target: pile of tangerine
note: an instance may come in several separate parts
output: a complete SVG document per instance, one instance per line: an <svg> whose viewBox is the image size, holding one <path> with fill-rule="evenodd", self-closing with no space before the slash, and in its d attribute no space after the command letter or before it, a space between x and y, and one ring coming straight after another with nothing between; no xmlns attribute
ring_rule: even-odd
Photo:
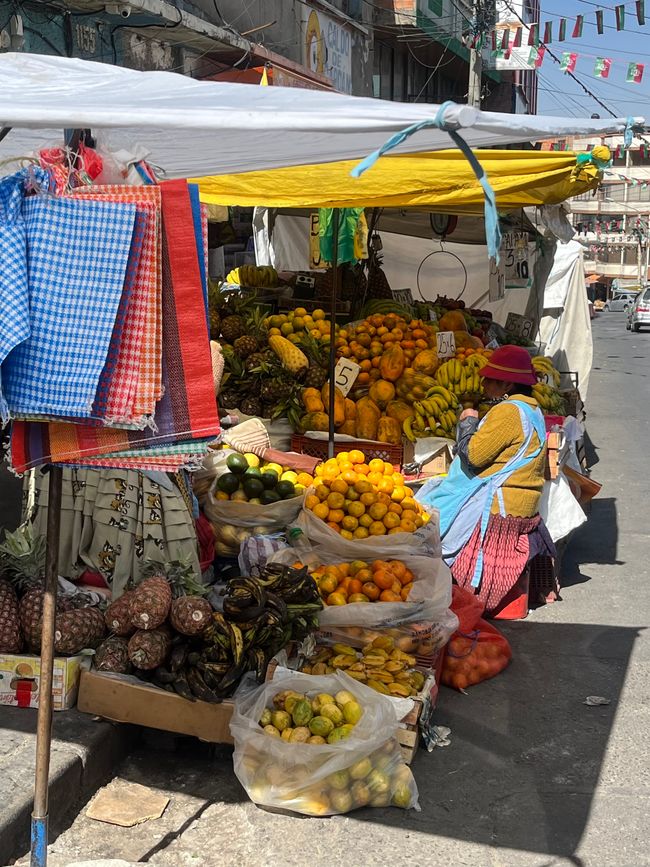
<svg viewBox="0 0 650 867"><path fill-rule="evenodd" d="M409 488L405 486L404 477L394 470L393 465L380 459L373 459L366 463L364 454L359 449L341 453L316 467L313 493L308 493L304 505L332 529L348 540L416 531L428 520L428 516L412 496Z"/></svg>
<svg viewBox="0 0 650 867"><path fill-rule="evenodd" d="M358 560L334 565L322 565L310 571L318 587L320 594L327 606L364 602L397 602L406 601L413 587L414 575L401 560L376 560L372 562Z"/></svg>

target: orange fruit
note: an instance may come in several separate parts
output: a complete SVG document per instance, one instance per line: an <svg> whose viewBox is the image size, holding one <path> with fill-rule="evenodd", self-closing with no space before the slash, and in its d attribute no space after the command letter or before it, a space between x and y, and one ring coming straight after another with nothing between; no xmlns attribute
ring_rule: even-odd
<svg viewBox="0 0 650 867"><path fill-rule="evenodd" d="M382 459L374 458L369 463L369 467L371 471L376 472L383 474L384 468L384 463ZM392 465L391 467L391 473L392 471Z"/></svg>
<svg viewBox="0 0 650 867"><path fill-rule="evenodd" d="M342 478L338 478L334 480L333 479L330 489L333 493L338 493L343 495L347 494L348 484Z"/></svg>
<svg viewBox="0 0 650 867"><path fill-rule="evenodd" d="M355 465L355 469L358 474L366 476L369 472L369 468L367 464L364 463Z"/></svg>
<svg viewBox="0 0 650 867"><path fill-rule="evenodd" d="M334 510L338 510L342 509L345 502L345 498L342 493L334 492L329 494L326 501L329 508Z"/></svg>
<svg viewBox="0 0 650 867"><path fill-rule="evenodd" d="M328 527L338 533L339 533L341 528L340 527L338 523L327 521L326 523Z"/></svg>
<svg viewBox="0 0 650 867"><path fill-rule="evenodd" d="M410 583L403 586L400 594L403 601L406 601L412 589L413 585L414 584Z"/></svg>
<svg viewBox="0 0 650 867"><path fill-rule="evenodd" d="M350 603L359 603L364 602L366 603L370 601L368 597L362 593L354 593L349 596L348 601Z"/></svg>
<svg viewBox="0 0 650 867"><path fill-rule="evenodd" d="M326 568L325 574L330 574L334 576L338 579L344 577L341 571L338 566L334 565L328 565Z"/></svg>
<svg viewBox="0 0 650 867"><path fill-rule="evenodd" d="M417 528L421 528L424 524L425 522L421 514L417 514L414 520L415 523Z"/></svg>
<svg viewBox="0 0 650 867"><path fill-rule="evenodd" d="M394 492L395 485L392 479L388 477L384 477L379 481L378 486L379 491L388 495L390 495Z"/></svg>
<svg viewBox="0 0 650 867"><path fill-rule="evenodd" d="M402 586L398 579L394 579L393 583L390 589L391 589L393 593L399 595L401 594Z"/></svg>
<svg viewBox="0 0 650 867"><path fill-rule="evenodd" d="M354 490L361 495L368 493L373 491L373 486L368 480L364 478L357 481L354 486Z"/></svg>
<svg viewBox="0 0 650 867"><path fill-rule="evenodd" d="M343 528L348 531L353 531L357 528L358 524L358 520L355 516L347 515L342 518L341 524Z"/></svg>
<svg viewBox="0 0 650 867"><path fill-rule="evenodd" d="M391 529L388 531L388 535L395 534L403 532L402 528L400 526L396 528Z"/></svg>
<svg viewBox="0 0 650 867"><path fill-rule="evenodd" d="M401 501L403 509L411 509L416 512L418 511L418 505L415 499L411 496L407 496Z"/></svg>
<svg viewBox="0 0 650 867"><path fill-rule="evenodd" d="M341 509L330 509L328 515L328 523L332 524L340 525L345 517L345 512Z"/></svg>
<svg viewBox="0 0 650 867"><path fill-rule="evenodd" d="M379 483L383 480L383 474L379 472L371 470L368 475L368 481L372 484L375 489L378 488Z"/></svg>
<svg viewBox="0 0 650 867"><path fill-rule="evenodd" d="M356 491L354 487L349 487L347 493L347 500L351 502L352 501L358 501L360 498L360 494Z"/></svg>
<svg viewBox="0 0 650 867"><path fill-rule="evenodd" d="M329 514L329 508L326 503L319 503L312 509L314 515L319 519L326 520Z"/></svg>
<svg viewBox="0 0 650 867"><path fill-rule="evenodd" d="M313 479L310 473L302 472L297 475L297 481L296 479L297 484L304 485L306 488L313 484Z"/></svg>
<svg viewBox="0 0 650 867"><path fill-rule="evenodd" d="M395 485L391 493L391 498L394 502L401 503L407 496L407 487L400 485Z"/></svg>
<svg viewBox="0 0 650 867"><path fill-rule="evenodd" d="M340 529L339 532L342 537L348 540L353 540L354 537L352 532L348 530L344 529Z"/></svg>
<svg viewBox="0 0 650 867"><path fill-rule="evenodd" d="M398 503L392 502L388 508L388 513L393 513L397 515L402 515L402 506Z"/></svg>
<svg viewBox="0 0 650 867"><path fill-rule="evenodd" d="M362 502L358 501L353 501L348 504L347 510L349 515L355 518L360 518L364 514L365 510L365 506Z"/></svg>
<svg viewBox="0 0 650 867"><path fill-rule="evenodd" d="M359 464L363 464L365 460L365 455L360 450L354 449L349 452L349 458L350 462L354 465Z"/></svg>
<svg viewBox="0 0 650 867"><path fill-rule="evenodd" d="M384 475L391 477L395 471L394 467L391 463L387 462L383 462L383 471Z"/></svg>
<svg viewBox="0 0 650 867"><path fill-rule="evenodd" d="M411 583L415 580L415 576L411 570L407 568L405 572L405 584Z"/></svg>
<svg viewBox="0 0 650 867"><path fill-rule="evenodd" d="M376 521L381 521L388 512L388 508L385 504L379 503L375 503L368 508L368 514Z"/></svg>
<svg viewBox="0 0 650 867"><path fill-rule="evenodd" d="M312 509L321 502L318 496L314 494L309 494L305 499L305 507L309 510L314 510Z"/></svg>
<svg viewBox="0 0 650 867"><path fill-rule="evenodd" d="M356 578L350 580L348 586L350 594L356 594L362 592L362 581Z"/></svg>
<svg viewBox="0 0 650 867"><path fill-rule="evenodd" d="M347 469L342 472L340 481L348 486L353 486L357 482L358 478L357 473L353 470ZM333 485L332 489L335 490L334 485L336 482ZM344 493L346 491L341 491Z"/></svg>
<svg viewBox="0 0 650 867"><path fill-rule="evenodd" d="M389 570L379 569L373 573L372 581L382 590L384 590L392 588L395 578Z"/></svg>
<svg viewBox="0 0 650 867"><path fill-rule="evenodd" d="M359 518L359 523L361 527L369 528L373 522L373 519L366 513Z"/></svg>
<svg viewBox="0 0 650 867"><path fill-rule="evenodd" d="M334 592L327 596L326 604L334 606L339 605L343 605L347 604L347 599L342 593Z"/></svg>
<svg viewBox="0 0 650 867"><path fill-rule="evenodd" d="M384 526L388 529L392 529L400 526L400 516L392 512L387 512L383 519Z"/></svg>
<svg viewBox="0 0 650 867"><path fill-rule="evenodd" d="M383 602L401 602L401 596L389 589L387 590L383 590L380 595L379 600Z"/></svg>
<svg viewBox="0 0 650 867"><path fill-rule="evenodd" d="M349 563L349 574L352 576L356 576L359 571L367 568L367 562L358 559Z"/></svg>
<svg viewBox="0 0 650 867"><path fill-rule="evenodd" d="M353 533L353 537L356 539L364 539L368 537L368 529L363 526L359 526Z"/></svg>
<svg viewBox="0 0 650 867"><path fill-rule="evenodd" d="M373 572L379 569L383 569L390 570L389 562L384 560L379 559L375 559L370 565L373 571Z"/></svg>
<svg viewBox="0 0 650 867"><path fill-rule="evenodd" d="M326 574L320 579L319 586L319 590L323 593L327 595L334 593L338 585L338 581L336 577L330 574Z"/></svg>
<svg viewBox="0 0 650 867"><path fill-rule="evenodd" d="M340 574L344 577L348 577L350 568L350 563L340 563L335 567Z"/></svg>
<svg viewBox="0 0 650 867"><path fill-rule="evenodd" d="M356 571L355 578L363 583L372 580L372 571L366 567Z"/></svg>
<svg viewBox="0 0 650 867"><path fill-rule="evenodd" d="M376 601L379 597L381 591L377 586L377 585L371 582L367 582L363 584L362 589L363 593L367 596L370 601Z"/></svg>
<svg viewBox="0 0 650 867"><path fill-rule="evenodd" d="M395 576L395 577L399 579L402 584L408 583L408 579L404 580L407 573L407 569L405 565L402 561L396 560L390 560L389 563L391 570Z"/></svg>
<svg viewBox="0 0 650 867"><path fill-rule="evenodd" d="M329 488L323 484L319 484L315 490L315 494L321 502L326 500L330 493Z"/></svg>
<svg viewBox="0 0 650 867"><path fill-rule="evenodd" d="M386 529L381 521L373 521L369 527L369 531L370 535L375 536L386 535Z"/></svg>
<svg viewBox="0 0 650 867"><path fill-rule="evenodd" d="M363 505L367 507L371 506L377 502L377 495L373 492L367 492L360 495L360 501Z"/></svg>
<svg viewBox="0 0 650 867"><path fill-rule="evenodd" d="M408 519L403 517L400 525L403 532L415 532L417 528L414 522Z"/></svg>
<svg viewBox="0 0 650 867"><path fill-rule="evenodd" d="M386 493L379 492L376 496L377 496L377 502L386 505L387 507L391 505L392 501L389 495Z"/></svg>

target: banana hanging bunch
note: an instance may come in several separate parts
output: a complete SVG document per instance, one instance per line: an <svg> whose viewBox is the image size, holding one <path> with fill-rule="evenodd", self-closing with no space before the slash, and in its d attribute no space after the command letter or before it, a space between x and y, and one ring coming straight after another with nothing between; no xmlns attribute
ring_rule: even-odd
<svg viewBox="0 0 650 867"><path fill-rule="evenodd" d="M532 387L532 394L545 414L565 416L566 414L566 407L564 399L558 390L552 386L542 383L538 383Z"/></svg>
<svg viewBox="0 0 650 867"><path fill-rule="evenodd" d="M482 390L480 370L483 365L478 361L473 361L469 364L469 359L476 358L480 360L481 356L470 356L465 364L456 358L448 360L437 369L435 376L440 385L450 390L456 396L471 394L480 394ZM487 359L482 359L483 363L487 363Z"/></svg>
<svg viewBox="0 0 650 867"><path fill-rule="evenodd" d="M276 269L270 266L264 266L244 265L230 271L226 278L226 282L242 286L251 287L268 288L277 286L278 280L278 275Z"/></svg>
<svg viewBox="0 0 650 867"><path fill-rule="evenodd" d="M532 359L533 366L540 380L544 381L548 384L553 383L559 389L561 382L561 376L559 372L554 366L550 358L542 356L534 356Z"/></svg>
<svg viewBox="0 0 650 867"><path fill-rule="evenodd" d="M423 399L414 401L413 406L414 415L405 419L403 423L403 431L409 441L414 442L418 438L430 436L439 436L454 439L459 403L454 393L449 389L441 385L435 385L430 388Z"/></svg>

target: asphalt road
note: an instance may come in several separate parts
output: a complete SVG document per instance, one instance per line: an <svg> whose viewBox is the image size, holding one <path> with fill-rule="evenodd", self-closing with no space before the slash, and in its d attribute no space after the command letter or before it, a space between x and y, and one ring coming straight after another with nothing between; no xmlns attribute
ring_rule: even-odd
<svg viewBox="0 0 650 867"><path fill-rule="evenodd" d="M289 818L257 809L248 800L231 772L230 752L154 738L119 769L119 776L165 791L171 799L163 818L125 830L79 816L51 847L50 867L60 867L86 859L113 858L168 867L189 865L263 867L354 865L513 867L642 867L650 864L647 817L650 813L650 725L648 609L649 545L647 428L650 390L650 333L627 334L621 314L603 314L594 322L595 359L588 404L594 478L604 485L587 524L576 533L565 559L563 600L505 628L514 648L514 661L505 673L460 695L443 688L437 720L451 728L451 745L428 754L421 749L413 765L420 792L421 811L367 810L328 820ZM592 708L583 703L590 694L606 697L611 704Z"/></svg>

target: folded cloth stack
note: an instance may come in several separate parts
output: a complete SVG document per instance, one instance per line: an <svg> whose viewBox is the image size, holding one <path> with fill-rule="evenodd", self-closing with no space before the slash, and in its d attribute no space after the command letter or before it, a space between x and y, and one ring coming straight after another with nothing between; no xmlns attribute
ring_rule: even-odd
<svg viewBox="0 0 650 867"><path fill-rule="evenodd" d="M50 194L55 186L42 168L29 168L0 181L0 288L7 288L0 303L0 411L4 421L13 418L10 455L13 467L18 473L45 463L103 468L120 467L171 472L199 465L207 446L220 432L212 373L207 317L206 223L196 189L181 180L143 187L89 186L61 195Z"/></svg>

